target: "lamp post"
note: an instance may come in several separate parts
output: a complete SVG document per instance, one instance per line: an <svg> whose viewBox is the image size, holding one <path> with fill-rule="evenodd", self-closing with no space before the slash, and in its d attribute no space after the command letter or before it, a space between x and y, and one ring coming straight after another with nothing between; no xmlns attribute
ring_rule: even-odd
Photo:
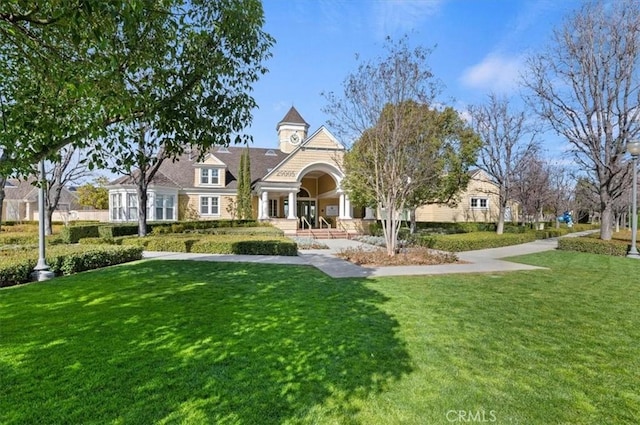
<svg viewBox="0 0 640 425"><path fill-rule="evenodd" d="M39 257L31 277L35 280L42 281L50 279L54 277L54 273L49 270L49 266L46 264L45 253L45 199L44 186L46 183L44 163L44 159L39 162L40 182L40 186L38 194L39 233Z"/></svg>
<svg viewBox="0 0 640 425"><path fill-rule="evenodd" d="M633 160L632 185L632 232L631 247L626 257L640 259L640 255L636 247L637 225L637 163L638 155L640 155L640 140L633 140L627 142L626 150L631 156Z"/></svg>

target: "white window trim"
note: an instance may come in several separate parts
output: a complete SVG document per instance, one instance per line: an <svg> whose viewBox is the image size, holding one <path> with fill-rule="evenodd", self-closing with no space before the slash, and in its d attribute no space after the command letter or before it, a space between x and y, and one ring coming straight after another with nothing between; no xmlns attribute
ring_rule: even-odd
<svg viewBox="0 0 640 425"><path fill-rule="evenodd" d="M199 186L218 187L222 186L222 169L217 167L200 167L198 176L199 180ZM202 180L202 172L207 170L207 181L205 184ZM212 184L213 178L213 173L215 170L217 173L217 182Z"/></svg>
<svg viewBox="0 0 640 425"><path fill-rule="evenodd" d="M470 208L474 210L488 210L489 208L489 199L488 197L478 196L473 196L471 197L470 198ZM473 206L473 200L478 200L477 202L477 206ZM486 204L486 206L481 206L481 201L484 200Z"/></svg>
<svg viewBox="0 0 640 425"><path fill-rule="evenodd" d="M177 195L170 193L154 192L152 201L151 208L153 212L153 218L149 221L176 221L177 205ZM163 216L162 218L158 218L156 213L156 209L161 207L156 206L156 203L159 197L162 197L162 204ZM169 197L173 198L172 206L171 207L172 213L172 217L167 217L166 214L168 208L167 205L167 200Z"/></svg>
<svg viewBox="0 0 640 425"><path fill-rule="evenodd" d="M207 217L219 217L221 214L221 195L200 195L198 202L198 211L200 216ZM202 198L212 199L216 197L218 206L218 213L211 213L212 207L212 202L208 202L208 212L203 214L202 209Z"/></svg>

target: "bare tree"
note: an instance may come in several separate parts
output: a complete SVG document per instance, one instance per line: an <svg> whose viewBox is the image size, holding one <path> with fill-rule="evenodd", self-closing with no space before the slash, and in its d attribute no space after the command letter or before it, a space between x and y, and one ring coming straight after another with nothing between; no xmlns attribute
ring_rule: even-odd
<svg viewBox="0 0 640 425"><path fill-rule="evenodd" d="M571 172L566 166L559 164L549 164L549 180L551 193L550 194L549 207L554 216L557 229L561 225L558 217L566 211L572 211L572 215L577 221L577 211L573 211L575 208L575 186L576 182Z"/></svg>
<svg viewBox="0 0 640 425"><path fill-rule="evenodd" d="M478 162L478 167L485 171L497 188L494 194L498 196L499 210L496 234L502 234L504 230L505 213L508 203L513 195L513 182L515 177L526 164L527 157L531 156L538 148L535 138L535 131L528 125L524 111L511 111L508 98L499 99L495 94L491 94L487 103L482 105L470 106L469 111L474 129L481 137L483 144L480 150Z"/></svg>
<svg viewBox="0 0 640 425"><path fill-rule="evenodd" d="M638 63L640 59L640 3L633 0L621 0L614 2L599 1L587 3L560 28L554 31L550 46L542 53L532 56L528 62L528 70L523 82L530 91L528 102L552 127L557 133L565 137L571 145L573 157L590 179L596 182L601 216L600 239L609 240L612 236L613 208L615 200L623 196L630 169L624 162L626 143L638 134L638 119L640 115L640 75L638 71Z"/></svg>
<svg viewBox="0 0 640 425"><path fill-rule="evenodd" d="M91 174L85 162L81 157L81 151L69 145L60 151L58 158L54 161L48 162L46 171L45 171L47 183L45 189L45 232L48 236L52 234L52 217L54 212L58 209L60 202L63 189L71 184L77 183L82 179Z"/></svg>
<svg viewBox="0 0 640 425"><path fill-rule="evenodd" d="M522 208L523 217L531 217L537 228L541 228L541 224L544 220L544 210L549 206L552 193L550 183L551 172L548 163L537 153L535 153L524 159L522 165L514 174L514 178L512 182L513 192L513 198L519 202Z"/></svg>
<svg viewBox="0 0 640 425"><path fill-rule="evenodd" d="M343 95L325 94L329 104L324 110L335 119L331 123L346 140L356 140L344 158L345 179L341 188L347 190L354 204L376 208L381 217L387 252L391 256L395 254L398 234L403 209L430 202L445 202L451 199L460 187L466 187L467 167L475 161L478 139L453 108L434 109L432 103L441 86L426 64L430 51L423 48L409 49L405 38L396 43L388 41L388 55L375 61L362 62L356 71L345 79Z"/></svg>

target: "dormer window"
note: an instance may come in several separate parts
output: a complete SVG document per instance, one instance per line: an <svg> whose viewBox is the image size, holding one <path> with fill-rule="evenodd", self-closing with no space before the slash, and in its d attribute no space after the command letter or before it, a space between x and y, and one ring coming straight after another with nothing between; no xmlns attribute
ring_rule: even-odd
<svg viewBox="0 0 640 425"><path fill-rule="evenodd" d="M216 168L202 168L201 171L200 183L204 185L219 185L219 170Z"/></svg>

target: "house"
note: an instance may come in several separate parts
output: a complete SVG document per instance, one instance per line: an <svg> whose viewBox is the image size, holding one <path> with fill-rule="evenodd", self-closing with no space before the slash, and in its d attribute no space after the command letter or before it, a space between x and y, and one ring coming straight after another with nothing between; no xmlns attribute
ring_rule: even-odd
<svg viewBox="0 0 640 425"><path fill-rule="evenodd" d="M361 232L376 217L373 209L354 206L341 186L344 176L340 165L346 148L324 125L312 133L308 133L309 125L292 106L285 116L277 125L278 149L249 148L254 214L257 219L270 222L291 235L299 229L330 227L353 233ZM231 146L212 149L199 162L193 153L187 152L175 161L164 161L148 187L148 221L204 220L233 219L237 192L240 158L246 148ZM487 194L474 191L471 197L465 195L458 209L430 206L420 208L420 220L465 221L485 221L491 219L493 202ZM138 210L136 188L130 176L123 176L109 184L109 221L136 221Z"/></svg>
<svg viewBox="0 0 640 425"><path fill-rule="evenodd" d="M38 221L38 187L34 186L34 179L30 178L25 180L13 179L7 179L5 186L5 197L3 202L2 217L3 221ZM78 217L72 217L72 212L83 208L78 203L78 196L74 191L66 187L62 189L58 206L52 217L53 221L65 221Z"/></svg>
<svg viewBox="0 0 640 425"><path fill-rule="evenodd" d="M421 222L498 222L499 207L497 186L491 181L487 173L478 169L470 171L470 179L466 189L460 196L460 200L456 206L452 207L434 204L424 206L416 210L416 221ZM517 221L518 215L518 206L516 202L510 201L505 212L505 222Z"/></svg>

